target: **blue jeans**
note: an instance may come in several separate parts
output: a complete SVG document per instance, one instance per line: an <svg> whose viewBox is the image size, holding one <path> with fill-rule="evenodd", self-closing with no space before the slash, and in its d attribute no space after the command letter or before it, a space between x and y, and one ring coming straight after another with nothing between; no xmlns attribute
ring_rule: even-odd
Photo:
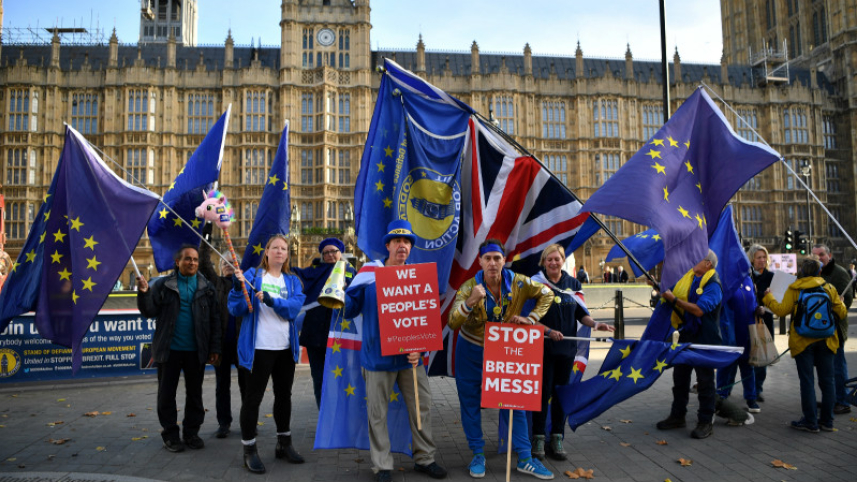
<svg viewBox="0 0 857 482"><path fill-rule="evenodd" d="M847 364L844 353L844 342L842 342L840 337L840 345L834 357L835 385L835 403L843 405L848 405L846 399L847 393L846 386L846 382L848 378L848 373Z"/></svg>
<svg viewBox="0 0 857 482"><path fill-rule="evenodd" d="M798 373L800 384L801 406L804 418L809 425L818 425L819 421L824 425L833 425L833 411L835 395L834 380L834 370L833 365L834 355L827 346L825 340L820 340L810 345L794 358ZM822 394L822 401L820 411L820 418L817 414L816 397L813 368L814 366L818 377L818 384Z"/></svg>
<svg viewBox="0 0 857 482"><path fill-rule="evenodd" d="M732 385L735 379L737 373L740 368L741 381L743 388L743 395L745 400L756 400L757 396L756 390L755 367L750 366L746 360L737 360L730 365L717 370L716 377L718 387L723 387L730 384L729 388L718 388L717 392L720 397L724 398L728 398L732 390Z"/></svg>
<svg viewBox="0 0 857 482"><path fill-rule="evenodd" d="M474 454L484 453L484 441L481 423L481 401L482 369L484 348L468 341L459 335L455 350L456 382L460 404L462 424L469 446ZM529 438L529 430L524 410L513 410L512 447L520 459L527 459L531 457L531 444ZM508 425L509 410L499 410L501 416Z"/></svg>

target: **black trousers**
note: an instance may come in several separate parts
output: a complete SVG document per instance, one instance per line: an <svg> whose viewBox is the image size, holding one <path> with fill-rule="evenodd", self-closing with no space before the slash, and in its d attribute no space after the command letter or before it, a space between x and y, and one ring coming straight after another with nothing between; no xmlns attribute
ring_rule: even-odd
<svg viewBox="0 0 857 482"><path fill-rule="evenodd" d="M216 378L216 412L218 424L227 426L231 425L233 420L231 406L231 369L233 364L238 368L237 349L237 344L234 342L224 342L222 348L221 361L219 366L215 366ZM238 369L238 384L242 400L243 400L246 388L245 373Z"/></svg>
<svg viewBox="0 0 857 482"><path fill-rule="evenodd" d="M317 406L320 410L320 403L321 399L324 373L324 367L327 347L305 347L310 367L313 384L314 393Z"/></svg>
<svg viewBox="0 0 857 482"><path fill-rule="evenodd" d="M205 417L202 395L202 388L204 369L204 364L200 364L198 352L194 351L181 351L171 350L167 362L158 364L158 384L157 407L158 418L163 430L161 435L164 440L178 440L180 431L177 422L177 410L176 397L180 374L184 371L186 397L182 427L184 438L197 435Z"/></svg>
<svg viewBox="0 0 857 482"><path fill-rule="evenodd" d="M533 435L544 435L549 410L551 423L551 434L563 434L565 414L559 401L555 394L555 386L568 384L573 366L574 359L567 356L557 356L546 354L543 361L543 372L542 411L532 413L533 427ZM553 396L553 400L549 409L548 402Z"/></svg>
<svg viewBox="0 0 857 482"><path fill-rule="evenodd" d="M291 349L282 350L255 350L253 366L253 370L248 372L245 368L239 368L239 372L244 370L247 382L246 391L242 401L242 405L240 413L240 422L243 441L255 439L260 406L270 377L273 383L274 401L274 418L278 434L290 431L291 402L291 394L295 371L295 363Z"/></svg>
<svg viewBox="0 0 857 482"><path fill-rule="evenodd" d="M692 371L696 370L698 397L699 401L698 422L703 423L712 423L715 410L716 396L714 368L697 367L680 364L674 366L673 371L674 386L673 391L672 415L682 417L686 416L691 384Z"/></svg>

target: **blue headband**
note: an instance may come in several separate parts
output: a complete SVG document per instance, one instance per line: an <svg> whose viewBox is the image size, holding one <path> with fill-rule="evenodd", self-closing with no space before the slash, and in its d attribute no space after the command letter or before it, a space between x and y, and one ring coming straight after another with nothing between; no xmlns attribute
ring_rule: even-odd
<svg viewBox="0 0 857 482"><path fill-rule="evenodd" d="M498 252L502 255L504 255L502 248L496 244L491 243L485 246L480 249L480 257L486 254L487 253L494 252Z"/></svg>

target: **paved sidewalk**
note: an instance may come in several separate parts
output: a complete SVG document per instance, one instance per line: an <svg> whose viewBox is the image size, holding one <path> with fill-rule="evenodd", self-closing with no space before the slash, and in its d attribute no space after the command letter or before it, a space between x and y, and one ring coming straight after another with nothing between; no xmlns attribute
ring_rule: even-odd
<svg viewBox="0 0 857 482"><path fill-rule="evenodd" d="M242 451L237 428L239 396L233 379L233 433L225 440L214 438L214 376L208 376L204 383L205 404L211 408L201 432L206 449L175 454L163 450L155 411L156 385L154 378L33 386L0 386L0 482L25 481L124 481L147 480L172 481L224 480L233 481L291 480L306 481L373 481L368 452L352 450L312 451L317 415L308 368L299 368L294 385L292 427L296 448L307 458L307 463L295 466L274 458L275 430L272 417L272 394L266 394L260 413L259 450L269 472L261 476L248 473L242 466ZM800 414L798 383L794 362L788 355L769 369L762 412L756 415L756 424L744 427L728 427L720 420L712 437L704 440L690 439L697 399L691 396L687 429L659 432L654 424L668 414L671 400L671 373L667 373L649 390L618 405L572 433L568 429L565 446L570 455L568 462L545 461L558 478L567 479L562 473L580 467L594 470L595 480L603 482L662 481L857 481L857 412L836 417L837 432L814 434L795 431L786 425ZM456 481L471 480L466 468L471 456L461 427L457 393L453 378L434 378L430 380L433 396L432 415L433 433L439 450L437 462L449 469L449 478ZM505 480L505 454L497 454L497 418L493 410L485 410L483 420L488 452L487 480ZM411 459L397 454L394 481L432 480L414 472ZM629 320L625 336L639 337L647 309L625 310ZM857 375L857 330L852 328L846 351L852 375ZM589 373L594 373L606 351L606 343L594 348ZM775 458L797 467L796 472L770 466ZM600 310L595 318L607 321L612 318L612 311ZM537 480L513 471L512 480ZM781 352L786 346L786 336L775 337ZM682 467L677 459L692 459L692 466ZM740 402L740 387L733 392L732 401ZM61 446L50 442L67 439Z"/></svg>

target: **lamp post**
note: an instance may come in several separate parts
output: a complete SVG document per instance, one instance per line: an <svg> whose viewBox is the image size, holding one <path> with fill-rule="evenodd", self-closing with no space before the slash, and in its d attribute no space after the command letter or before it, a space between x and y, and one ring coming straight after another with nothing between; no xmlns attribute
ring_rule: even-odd
<svg viewBox="0 0 857 482"><path fill-rule="evenodd" d="M808 235L808 242L811 246L813 243L813 234L811 210L810 197L810 179L812 167L811 163L807 160L802 160L799 174L805 178L806 190L806 203L808 227L807 231Z"/></svg>
<svg viewBox="0 0 857 482"><path fill-rule="evenodd" d="M289 235L291 242L291 254L290 258L293 265L295 262L295 258L297 258L299 254L300 242L301 218L299 209L297 204L293 204L291 214L291 227ZM300 264L300 260L298 260L298 264Z"/></svg>

